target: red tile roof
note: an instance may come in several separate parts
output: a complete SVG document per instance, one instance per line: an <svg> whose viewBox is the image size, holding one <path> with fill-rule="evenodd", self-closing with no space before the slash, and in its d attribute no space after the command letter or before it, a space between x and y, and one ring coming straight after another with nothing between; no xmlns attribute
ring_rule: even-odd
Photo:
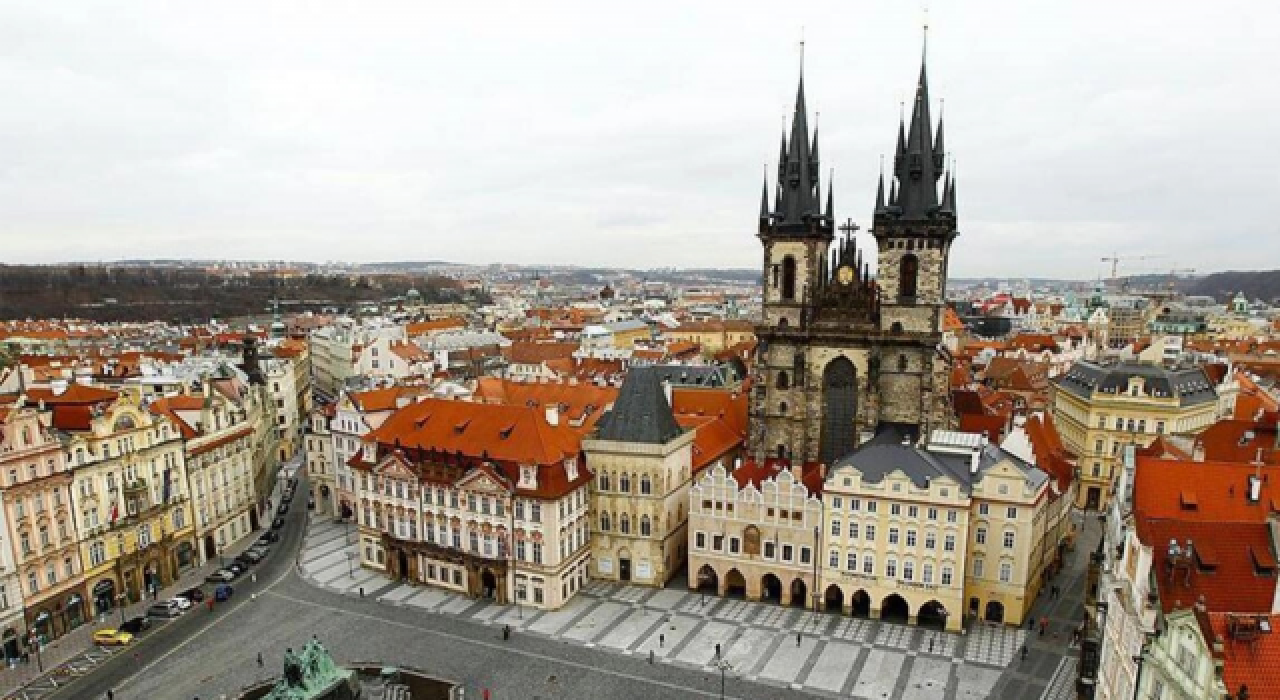
<svg viewBox="0 0 1280 700"><path fill-rule="evenodd" d="M579 344L571 342L533 342L517 341L502 349L502 353L509 362L520 364L540 364L549 360L571 358L573 353L579 348Z"/></svg>
<svg viewBox="0 0 1280 700"><path fill-rule="evenodd" d="M544 382L519 382L489 377L479 378L474 394L475 401L516 406L526 406L544 409L548 406L558 406L561 416L566 420L584 420L583 430L590 430L604 413L606 408L616 401L619 389L611 386L601 387L590 383Z"/></svg>
<svg viewBox="0 0 1280 700"><path fill-rule="evenodd" d="M1221 420L1209 426L1196 437L1196 445L1203 448L1205 460L1250 463L1259 459L1268 464L1280 464L1280 451L1277 444L1277 429L1274 414L1264 413L1260 421L1231 419Z"/></svg>
<svg viewBox="0 0 1280 700"><path fill-rule="evenodd" d="M1246 634L1242 639L1231 633L1231 617L1237 617L1224 613L1210 613L1208 616L1214 637L1222 640L1223 680L1228 692L1237 694L1241 687L1247 685L1250 700L1280 700L1280 615L1270 614L1262 617L1269 621L1271 633L1262 633L1250 640ZM1212 648L1214 639L1206 639L1207 644Z"/></svg>
<svg viewBox="0 0 1280 700"><path fill-rule="evenodd" d="M113 401L119 397L117 391L76 383L70 383L63 393L57 394L52 389L36 388L27 389L25 393L28 402L33 404L42 401L47 405L60 404L89 404Z"/></svg>
<svg viewBox="0 0 1280 700"><path fill-rule="evenodd" d="M758 488L763 481L774 477L785 468L791 466L789 460L772 457L766 459L763 463L759 463L752 459L747 459L736 469L732 470L732 475L737 482L740 489L750 484ZM801 473L801 481L809 491L811 496L820 496L824 483L824 478L821 465L815 462L809 462L798 466Z"/></svg>

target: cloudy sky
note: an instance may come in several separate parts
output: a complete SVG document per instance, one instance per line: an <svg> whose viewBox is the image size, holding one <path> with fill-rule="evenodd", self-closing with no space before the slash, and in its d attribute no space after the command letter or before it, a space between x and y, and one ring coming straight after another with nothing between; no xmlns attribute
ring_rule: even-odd
<svg viewBox="0 0 1280 700"><path fill-rule="evenodd" d="M0 262L31 262L162 257L370 261L423 260L645 266L756 266L760 258L754 231L763 164L774 165L782 119L793 103L802 31L809 108L820 112L824 167L835 167L837 215L869 223L880 154L892 151L900 101L911 96L921 54L922 3L906 0L851 2L352 2L86 3L29 1L0 5ZM1280 268L1280 4L1261 1L934 0L929 10L929 78L935 99L944 97L948 145L958 163L961 237L951 266L954 276L1099 276L1104 254L1160 256L1121 269L1192 267L1202 270Z"/></svg>

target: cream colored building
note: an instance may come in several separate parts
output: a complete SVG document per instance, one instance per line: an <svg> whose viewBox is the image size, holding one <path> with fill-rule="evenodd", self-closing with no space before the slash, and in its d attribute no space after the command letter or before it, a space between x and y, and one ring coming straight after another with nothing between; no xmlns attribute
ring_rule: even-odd
<svg viewBox="0 0 1280 700"><path fill-rule="evenodd" d="M201 562L217 560L227 547L249 535L260 525L254 506L255 497L252 441L254 432L246 407L239 403L237 391L228 396L214 388L213 382L204 381L201 394L169 397L155 401L149 407L153 412L166 415L178 426L183 435L187 472Z"/></svg>
<svg viewBox="0 0 1280 700"><path fill-rule="evenodd" d="M1044 522L1049 522L1049 475L975 434L934 431L926 445L872 443L837 461L828 472L823 489L825 516L821 586L827 608L839 607L850 614L960 630L966 617L1021 625L1044 577Z"/></svg>
<svg viewBox="0 0 1280 700"><path fill-rule="evenodd" d="M806 487L799 475L775 462L761 464L749 462L731 470L721 462L702 472L690 490L689 532L690 536L689 565L690 587L709 594L742 596L750 600L763 600L800 607L812 607L817 553L823 519L823 504L818 494ZM812 480L820 484L820 476L815 472Z"/></svg>
<svg viewBox="0 0 1280 700"><path fill-rule="evenodd" d="M1146 446L1161 435L1195 435L1216 421L1219 408L1218 389L1201 368L1167 369L1158 365L1129 362L1105 364L1080 361L1055 380L1051 389L1053 417L1066 447L1078 457L1080 472L1077 506L1092 510L1104 509L1111 497L1124 445Z"/></svg>
<svg viewBox="0 0 1280 700"><path fill-rule="evenodd" d="M686 562L688 539L686 531L694 431L683 431L676 421L663 383L655 368L642 367L630 370L611 410L599 419L594 435L582 442L587 461L596 476L591 490L592 530L591 578L663 586Z"/></svg>
<svg viewBox="0 0 1280 700"><path fill-rule="evenodd" d="M305 415L301 410L298 399L299 365L293 358L263 358L262 364L266 377L266 386L269 393L270 406L267 413L274 426L277 440L276 451L279 462L288 462L302 449L301 434Z"/></svg>
<svg viewBox="0 0 1280 700"><path fill-rule="evenodd" d="M329 429L329 423L333 416L333 404L326 404L313 408L309 417L309 424L304 437L304 445L311 500L315 501L315 514L322 516L336 516L340 514L338 505L335 478L336 472L332 436Z"/></svg>

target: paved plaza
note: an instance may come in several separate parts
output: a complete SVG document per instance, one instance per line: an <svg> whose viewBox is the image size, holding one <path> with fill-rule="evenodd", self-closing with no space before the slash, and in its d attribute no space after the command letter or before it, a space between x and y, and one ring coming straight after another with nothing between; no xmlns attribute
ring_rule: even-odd
<svg viewBox="0 0 1280 700"><path fill-rule="evenodd" d="M374 599L382 604L447 615L489 626L510 625L516 634L537 636L633 657L717 674L716 646L734 677L820 696L856 697L883 700L938 698L1066 698L1072 696L1075 666L1068 644L1074 596L1042 602L1035 614L1051 615L1053 632L1044 638L1024 629L978 624L959 634L740 600L708 597L682 589L655 589L600 582L591 583L560 610L550 611L496 604L429 587L392 581L379 572L361 568L351 527L324 520L312 521L298 559L303 578L331 591ZM1066 591L1078 588L1078 573L1067 572ZM1025 662L1018 657L1024 643L1032 651Z"/></svg>

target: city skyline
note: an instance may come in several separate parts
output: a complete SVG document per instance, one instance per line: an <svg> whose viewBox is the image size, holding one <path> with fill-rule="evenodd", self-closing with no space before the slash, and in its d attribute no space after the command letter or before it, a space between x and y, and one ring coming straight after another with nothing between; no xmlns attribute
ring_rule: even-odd
<svg viewBox="0 0 1280 700"><path fill-rule="evenodd" d="M920 65L921 8L810 6L786 13L759 11L731 15L708 7L617 16L581 6L509 10L512 21L496 26L479 10L273 8L265 14L234 3L214 17L135 6L107 15L73 7L5 9L9 50L0 73L17 105L0 137L9 159L0 186L8 263L153 258L375 260L414 259L617 267L752 268L759 264L753 229L762 165L772 172L781 120L793 100L803 30L809 107L822 131L824 167L834 166L836 216L869 227L880 154L892 155L896 121ZM959 175L961 242L951 268L954 277L1108 277L1107 254L1158 256L1120 267L1121 274L1265 268L1279 250L1264 207L1277 188L1261 157L1271 133L1241 138L1279 99L1261 90L1278 26L1244 3L1204 24L1189 3L1164 6L1158 22L1137 7L1069 5L1031 8L988 3L930 9L930 88L941 99Z"/></svg>

